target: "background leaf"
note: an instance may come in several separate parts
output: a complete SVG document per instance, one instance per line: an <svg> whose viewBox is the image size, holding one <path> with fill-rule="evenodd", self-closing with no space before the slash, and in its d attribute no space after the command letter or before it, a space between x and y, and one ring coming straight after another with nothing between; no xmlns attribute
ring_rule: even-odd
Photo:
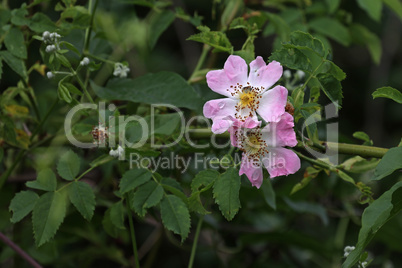
<svg viewBox="0 0 402 268"><path fill-rule="evenodd" d="M337 20L329 17L321 17L310 21L309 25L311 29L323 35L333 39L334 40L347 47L350 43L350 39L351 39L347 28Z"/></svg>
<svg viewBox="0 0 402 268"><path fill-rule="evenodd" d="M402 147L396 147L389 149L378 164L376 168L374 174L374 178L371 180L379 180L393 173L395 170L402 169Z"/></svg>
<svg viewBox="0 0 402 268"><path fill-rule="evenodd" d="M161 12L156 14L151 18L148 34L149 42L148 42L151 49L153 49L157 41L160 36L170 25L174 20L175 19L175 15L172 11L168 10L165 10Z"/></svg>
<svg viewBox="0 0 402 268"><path fill-rule="evenodd" d="M9 31L5 37L4 42L8 51L15 56L22 59L27 59L27 52L24 38L23 34L20 29L16 27L12 27Z"/></svg>
<svg viewBox="0 0 402 268"><path fill-rule="evenodd" d="M380 97L388 98L391 99L400 104L402 104L402 93L398 90L395 89L391 87L383 87L376 90L376 91L372 93L373 99Z"/></svg>
<svg viewBox="0 0 402 268"><path fill-rule="evenodd" d="M366 11L369 16L374 20L378 22L379 22L381 18L382 8L382 0L357 0L358 3L361 8Z"/></svg>

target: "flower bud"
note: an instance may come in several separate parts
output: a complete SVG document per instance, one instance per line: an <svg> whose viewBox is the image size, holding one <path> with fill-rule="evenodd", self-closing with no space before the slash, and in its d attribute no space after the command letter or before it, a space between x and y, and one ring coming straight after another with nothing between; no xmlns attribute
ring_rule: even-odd
<svg viewBox="0 0 402 268"><path fill-rule="evenodd" d="M54 78L54 74L51 72L47 72L47 76L49 80L50 79Z"/></svg>
<svg viewBox="0 0 402 268"><path fill-rule="evenodd" d="M283 72L283 76L287 79L290 79L291 77L291 71L290 70L286 70Z"/></svg>

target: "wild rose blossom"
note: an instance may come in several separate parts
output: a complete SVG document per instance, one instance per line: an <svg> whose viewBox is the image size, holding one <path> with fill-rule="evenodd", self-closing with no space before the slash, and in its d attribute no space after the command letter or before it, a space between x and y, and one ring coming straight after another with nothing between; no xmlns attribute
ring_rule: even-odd
<svg viewBox="0 0 402 268"><path fill-rule="evenodd" d="M285 146L294 147L297 143L296 136L293 127L293 118L289 113L285 113L280 116L280 121L270 123L262 129L259 127L249 129L250 121L247 126L244 123L228 129L231 133L232 143L237 147L243 151L241 167L240 166L239 175L246 174L252 185L258 188L262 185L263 177L262 165L264 165L270 175L271 179L278 176L293 174L300 169L300 160L296 154L290 149L282 148Z"/></svg>
<svg viewBox="0 0 402 268"><path fill-rule="evenodd" d="M238 56L230 55L224 65L224 69L211 71L207 73L206 77L208 85L212 90L227 97L208 101L204 106L203 110L204 116L213 119L212 132L217 133L223 133L230 127L232 123L229 116L244 122L249 116L256 122L258 113L266 122L278 122L285 110L288 92L286 88L282 86L277 86L270 89L279 79L282 75L283 69L279 62L273 61L267 65L260 56L250 63L250 72L248 72L248 67L244 59Z"/></svg>

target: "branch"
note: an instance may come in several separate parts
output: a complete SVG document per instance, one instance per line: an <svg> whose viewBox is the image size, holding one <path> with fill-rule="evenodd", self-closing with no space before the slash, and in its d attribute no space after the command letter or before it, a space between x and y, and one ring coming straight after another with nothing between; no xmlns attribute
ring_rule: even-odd
<svg viewBox="0 0 402 268"><path fill-rule="evenodd" d="M6 236L2 233L0 231L0 240L1 240L7 245L11 248L17 253L30 264L31 264L32 267L38 268L42 268L43 267L39 264L30 256L23 250L17 245L13 242Z"/></svg>

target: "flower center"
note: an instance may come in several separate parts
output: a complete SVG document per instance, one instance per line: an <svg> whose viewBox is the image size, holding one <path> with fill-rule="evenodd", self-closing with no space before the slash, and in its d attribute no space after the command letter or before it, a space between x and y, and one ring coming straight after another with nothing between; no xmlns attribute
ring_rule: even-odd
<svg viewBox="0 0 402 268"><path fill-rule="evenodd" d="M251 86L249 82L247 82L247 86L245 86L238 84L234 86L230 86L233 91L231 94L234 97L238 98L239 102L236 105L236 112L235 117L240 120L245 121L248 117L252 117L257 109L259 108L260 99L261 97L260 93L264 88L255 87Z"/></svg>
<svg viewBox="0 0 402 268"><path fill-rule="evenodd" d="M240 130L236 131L236 134L239 141L239 149L246 153L250 160L251 159L260 159L264 154L268 153L267 146L266 142L261 138L261 132L259 128L255 128L257 129L247 130Z"/></svg>
<svg viewBox="0 0 402 268"><path fill-rule="evenodd" d="M257 96L256 96L255 92L252 92L247 90L243 90L242 94L241 92L240 95L240 102L239 104L241 108L253 106L254 100Z"/></svg>

